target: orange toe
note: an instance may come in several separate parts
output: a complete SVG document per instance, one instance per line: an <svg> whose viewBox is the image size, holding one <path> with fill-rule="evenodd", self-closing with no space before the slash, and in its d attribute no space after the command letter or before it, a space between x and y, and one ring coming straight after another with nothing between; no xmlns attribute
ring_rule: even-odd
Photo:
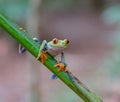
<svg viewBox="0 0 120 102"><path fill-rule="evenodd" d="M54 65L55 68L59 66L60 64L58 61L57 64Z"/></svg>
<svg viewBox="0 0 120 102"><path fill-rule="evenodd" d="M54 65L55 69L57 67L59 67L58 72L61 72L64 68L65 67L63 63L57 62L58 63Z"/></svg>
<svg viewBox="0 0 120 102"><path fill-rule="evenodd" d="M39 55L38 56L36 59L38 60L41 59L41 63L44 64L44 59L47 59L46 52L48 51L41 51L43 52Z"/></svg>
<svg viewBox="0 0 120 102"><path fill-rule="evenodd" d="M58 72L61 72L64 68L65 67L60 67L58 70Z"/></svg>

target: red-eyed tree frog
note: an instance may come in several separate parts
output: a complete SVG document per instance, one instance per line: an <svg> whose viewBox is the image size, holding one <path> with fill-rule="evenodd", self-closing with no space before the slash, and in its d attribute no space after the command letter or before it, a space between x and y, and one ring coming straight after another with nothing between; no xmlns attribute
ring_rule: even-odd
<svg viewBox="0 0 120 102"><path fill-rule="evenodd" d="M60 40L56 38L55 37L52 41L48 42L45 40L43 41L40 47L39 52L37 58L37 60L39 60L39 58L44 65L44 59L47 59L46 53L48 53L54 57L60 53L61 53L61 61L57 62L54 66L55 68L58 67L59 67L58 72L65 71L63 72L68 72L68 70L66 68L67 64L65 62L63 50L66 48L69 42L69 40L68 39ZM24 48L20 45L19 46L19 53L21 53L25 52L26 49ZM34 41L40 44L40 42L37 38L33 38ZM55 77L57 76L53 74L50 78L53 79L57 78Z"/></svg>

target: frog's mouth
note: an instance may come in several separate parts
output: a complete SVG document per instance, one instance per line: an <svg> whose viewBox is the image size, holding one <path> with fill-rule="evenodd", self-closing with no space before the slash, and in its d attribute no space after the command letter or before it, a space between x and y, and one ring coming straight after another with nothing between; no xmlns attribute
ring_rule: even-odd
<svg viewBox="0 0 120 102"><path fill-rule="evenodd" d="M64 50L64 48L68 47L66 46L53 46L49 44L47 44L48 50L48 52L54 55L56 55Z"/></svg>
<svg viewBox="0 0 120 102"><path fill-rule="evenodd" d="M63 47L57 46L49 46L48 53L49 53L53 56L55 56L62 52L64 49L65 48L67 47L65 45L64 47L62 46Z"/></svg>
<svg viewBox="0 0 120 102"><path fill-rule="evenodd" d="M55 51L62 50L67 47L67 45L65 46L61 46L63 45L59 46L61 45L57 46L48 45L50 49L55 50Z"/></svg>

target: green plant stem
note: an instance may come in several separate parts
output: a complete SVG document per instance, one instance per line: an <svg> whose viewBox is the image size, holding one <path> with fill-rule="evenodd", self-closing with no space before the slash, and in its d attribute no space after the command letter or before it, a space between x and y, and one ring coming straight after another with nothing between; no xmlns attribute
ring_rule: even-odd
<svg viewBox="0 0 120 102"><path fill-rule="evenodd" d="M47 58L44 62L44 65L52 72L57 75L59 79L60 79L71 89L86 102L103 102L98 96L87 88L86 87L86 86L81 83L72 73L69 73L72 79L72 80L70 79L66 73L62 72L58 72L56 67L55 69L54 66L56 63L57 62L51 55L47 54L48 60ZM19 26L8 19L2 14L0 14L0 25L4 30L8 32L8 34L12 36L17 42L21 44L36 58L38 54L40 45L33 41L32 39L27 32L22 31L24 30L19 30Z"/></svg>

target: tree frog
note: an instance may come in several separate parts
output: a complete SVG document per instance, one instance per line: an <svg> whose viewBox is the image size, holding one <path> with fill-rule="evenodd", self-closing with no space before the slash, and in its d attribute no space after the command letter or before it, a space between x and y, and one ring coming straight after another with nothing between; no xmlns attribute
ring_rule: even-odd
<svg viewBox="0 0 120 102"><path fill-rule="evenodd" d="M69 43L69 40L68 39L60 40L56 38L52 39L54 40L48 42L45 40L43 41L40 47L39 52L37 58L37 60L41 59L41 61L44 65L44 59L47 59L46 53L48 53L54 57L60 53L61 53L61 61L57 62L54 66L55 68L58 67L59 67L58 72L65 71L63 72L68 72L68 70L66 68L67 64L65 62L63 50L66 48ZM20 44L19 49L19 53L21 53L25 52L25 48L23 48ZM40 44L39 40L37 38L33 38L34 41ZM57 78L55 77L57 76L53 74L50 78L53 79Z"/></svg>

